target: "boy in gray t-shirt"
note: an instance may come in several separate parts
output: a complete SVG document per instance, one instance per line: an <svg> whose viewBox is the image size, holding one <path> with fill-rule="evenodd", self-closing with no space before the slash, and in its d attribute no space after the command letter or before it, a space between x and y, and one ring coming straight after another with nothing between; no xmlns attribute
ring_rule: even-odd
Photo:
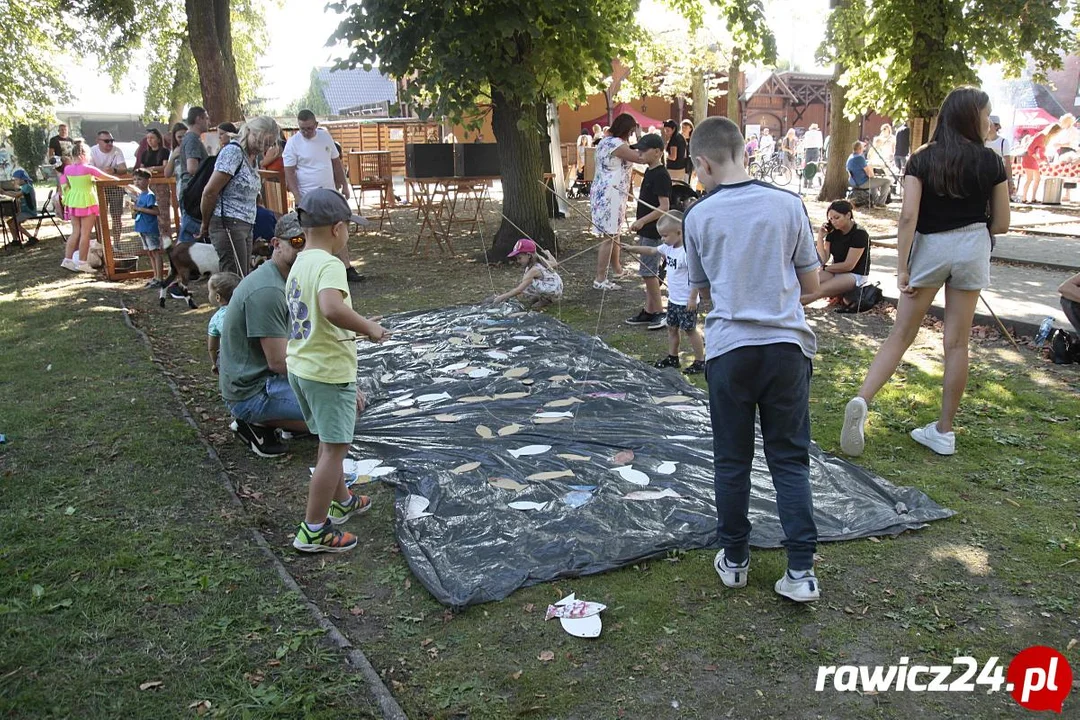
<svg viewBox="0 0 1080 720"><path fill-rule="evenodd" d="M736 125L727 119L713 117L699 124L691 138L690 153L698 178L709 193L685 213L684 234L690 285L713 304L706 318L706 376L709 388L720 549L713 564L725 586L736 588L746 585L749 564L749 501L755 434L755 410L759 413L764 450L776 492L777 509L785 534L789 568L775 586L776 593L802 603L819 599L820 589L812 567L817 538L809 476L809 391L816 340L805 319L799 296L817 290L819 261L808 216L799 196L750 178L743 168L744 140Z"/></svg>

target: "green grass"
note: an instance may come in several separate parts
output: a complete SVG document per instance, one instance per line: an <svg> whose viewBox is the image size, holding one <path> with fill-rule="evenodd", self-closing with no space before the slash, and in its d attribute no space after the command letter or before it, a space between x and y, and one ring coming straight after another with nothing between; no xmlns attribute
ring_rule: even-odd
<svg viewBox="0 0 1080 720"><path fill-rule="evenodd" d="M906 431L933 419L940 396L940 336L927 329L872 408L864 466L897 484L916 486L959 515L902 537L822 545L818 567L825 595L816 608L797 607L776 597L771 585L784 569L782 552L755 551L749 587L739 593L722 589L711 567L712 552L676 553L598 576L549 583L519 591L505 601L453 612L435 602L413 578L393 539L392 490L371 485L375 508L349 527L361 536L360 552L316 561L290 552L287 539L303 505L313 442L297 442L286 460L260 462L230 438L204 357L203 332L210 310L157 309L153 297L132 285L81 290L75 299L0 296L0 341L21 351L0 361L6 401L0 415L10 443L3 449L5 524L2 670L0 702L52 699L62 679L79 674L84 692L65 692L60 716L110 716L117 707L170 714L203 695L235 714L254 699L242 673L261 670L278 698L300 693L314 706L361 707L359 686L335 670L339 656L318 640L253 550L218 485L191 430L177 420L156 368L110 307L123 295L209 438L237 483L247 486L245 509L307 592L365 652L410 717L527 718L803 718L1016 717L1023 713L1005 693L844 695L812 692L819 664L896 664L901 656L947 664L956 655L1008 658L1033 643L1064 649L1079 634L1076 576L1080 547L1076 436L1080 423L1077 375L988 342L973 346L972 379L958 419L958 456L939 459L911 442ZM420 259L406 255L408 211L398 211L399 234L355 243L370 279L353 297L361 312L378 314L478 300L491 289L485 269L458 259ZM824 449L835 452L843 410L890 325L883 317L813 314L821 346L812 387L813 434ZM639 308L637 291L607 294L598 332L621 351L650 362L665 352L664 334L629 329L620 322ZM576 640L542 617L547 604L570 592L608 605L600 639ZM599 294L584 290L589 255L563 272L570 295L550 312L591 336L597 329ZM11 292L15 272L53 277L51 258L0 275L1 292ZM516 268L493 268L495 286L508 288L521 274ZM138 682L167 675L163 690L138 692ZM570 250L589 241L560 233ZM26 533L26 524L38 521L47 533ZM85 662L94 651L117 660ZM284 647L281 667L266 665ZM281 716L303 715L294 705Z"/></svg>

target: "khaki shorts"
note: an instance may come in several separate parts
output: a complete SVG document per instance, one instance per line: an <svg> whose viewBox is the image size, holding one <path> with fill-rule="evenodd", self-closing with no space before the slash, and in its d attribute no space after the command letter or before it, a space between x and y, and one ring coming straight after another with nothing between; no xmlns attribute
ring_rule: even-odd
<svg viewBox="0 0 1080 720"><path fill-rule="evenodd" d="M294 392L307 426L311 433L317 435L321 442L332 444L350 444L354 441L357 409L356 404L356 383L331 384L301 378L290 372L287 377Z"/></svg>
<svg viewBox="0 0 1080 720"><path fill-rule="evenodd" d="M943 284L958 290L982 290L990 285L990 269L991 237L986 224L978 223L938 233L924 234L916 232L909 259L910 286L917 288L940 288Z"/></svg>

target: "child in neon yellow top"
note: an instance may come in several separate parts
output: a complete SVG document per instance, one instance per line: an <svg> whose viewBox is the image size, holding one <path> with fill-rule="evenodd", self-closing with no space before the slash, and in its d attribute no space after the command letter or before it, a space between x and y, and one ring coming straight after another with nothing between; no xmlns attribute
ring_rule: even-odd
<svg viewBox="0 0 1080 720"><path fill-rule="evenodd" d="M320 438L318 457L310 485L305 520L299 527L292 546L303 552L344 552L356 546L356 536L335 528L353 515L368 510L371 498L352 494L344 482L342 465L355 433L356 412L364 407L364 396L356 391L356 347L353 341L358 333L380 343L389 333L377 323L358 314L352 309L344 264L335 256L347 245L349 221L367 222L353 215L345 198L333 190L319 189L306 194L296 209L306 238L306 249L298 255L285 284L291 322L286 356L289 379L309 429Z"/></svg>

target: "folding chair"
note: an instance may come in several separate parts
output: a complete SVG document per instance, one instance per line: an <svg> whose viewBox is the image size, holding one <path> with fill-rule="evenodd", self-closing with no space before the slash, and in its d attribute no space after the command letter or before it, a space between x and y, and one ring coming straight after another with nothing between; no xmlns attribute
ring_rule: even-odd
<svg viewBox="0 0 1080 720"><path fill-rule="evenodd" d="M34 218L29 218L28 221L32 220L36 220L36 224L33 233L24 230L30 237L36 240L42 224L46 220L50 221L53 226L58 232L65 243L67 241L67 237L58 223L58 219L51 209L55 190L50 190L47 198L42 208Z"/></svg>

